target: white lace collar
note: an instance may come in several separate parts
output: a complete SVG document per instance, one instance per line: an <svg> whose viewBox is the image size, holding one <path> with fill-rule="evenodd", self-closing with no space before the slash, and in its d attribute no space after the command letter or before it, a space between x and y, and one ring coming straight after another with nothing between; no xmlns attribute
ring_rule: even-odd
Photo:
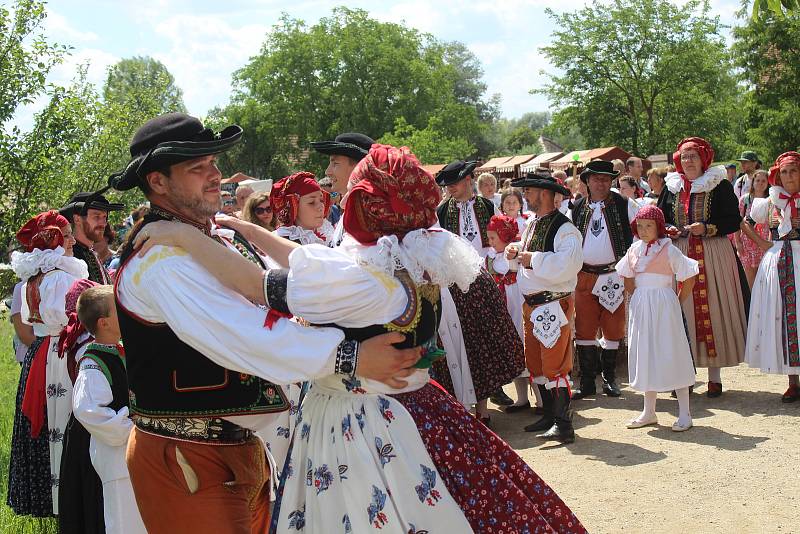
<svg viewBox="0 0 800 534"><path fill-rule="evenodd" d="M64 248L59 246L55 249L48 249L42 250L37 248L30 252L13 251L11 255L11 266L15 273L22 281L26 281L31 277L40 272L45 273L58 269L79 278L89 278L87 264L82 260L69 256L64 256Z"/></svg>
<svg viewBox="0 0 800 534"><path fill-rule="evenodd" d="M334 227L328 220L324 220L322 227L316 231L303 228L299 226L282 226L275 230L276 234L287 239L298 242L302 245L315 244L320 244L330 246L331 239L334 232Z"/></svg>
<svg viewBox="0 0 800 534"><path fill-rule="evenodd" d="M723 181L727 179L727 172L723 166L714 166L706 170L706 172L695 180L691 182L691 193L698 193L707 192L712 190ZM668 190L674 194L678 194L683 188L683 179L681 174L676 172L672 172L667 174L665 179Z"/></svg>
<svg viewBox="0 0 800 534"><path fill-rule="evenodd" d="M405 269L416 284L431 283L447 287L455 284L465 293L477 277L483 265L483 259L469 243L452 233L438 229L420 229L408 233L401 242L393 235L380 237L375 245L369 246L360 245L350 234L345 236L339 248L361 263L377 269L393 276L396 270Z"/></svg>

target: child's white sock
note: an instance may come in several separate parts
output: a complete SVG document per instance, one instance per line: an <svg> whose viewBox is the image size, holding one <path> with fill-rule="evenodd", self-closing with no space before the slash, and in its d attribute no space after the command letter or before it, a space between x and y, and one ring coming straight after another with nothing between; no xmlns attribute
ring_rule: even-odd
<svg viewBox="0 0 800 534"><path fill-rule="evenodd" d="M531 389L532 389L536 399L535 407L543 407L543 402L540 390L537 384L533 383L531 383Z"/></svg>
<svg viewBox="0 0 800 534"><path fill-rule="evenodd" d="M513 382L516 390L516 395L517 399L513 406L521 406L529 404L528 393L528 377L516 377ZM538 388L534 388L534 392L538 394Z"/></svg>
<svg viewBox="0 0 800 534"><path fill-rule="evenodd" d="M635 420L638 421L645 421L653 419L656 416L655 411L657 396L657 392L653 391L646 391L644 394L644 408L642 412Z"/></svg>
<svg viewBox="0 0 800 534"><path fill-rule="evenodd" d="M678 423L682 426L687 426L692 420L689 407L689 387L685 387L676 390L676 394L679 406L679 412Z"/></svg>
<svg viewBox="0 0 800 534"><path fill-rule="evenodd" d="M709 382L721 383L721 368L717 368L709 367L708 370L708 378Z"/></svg>

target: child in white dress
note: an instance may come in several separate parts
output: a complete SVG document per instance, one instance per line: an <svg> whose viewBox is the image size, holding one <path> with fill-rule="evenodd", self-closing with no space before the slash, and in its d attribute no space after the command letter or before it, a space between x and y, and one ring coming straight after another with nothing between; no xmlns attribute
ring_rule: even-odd
<svg viewBox="0 0 800 534"><path fill-rule="evenodd" d="M487 227L487 236L491 248L484 261L486 269L493 277L504 297L511 318L521 339L523 338L523 318L522 314L523 296L517 283L517 276L518 264L516 260L506 260L504 252L509 243L519 241L518 223L513 217L505 215L493 215ZM528 396L529 378L529 372L525 369L514 381L518 400L505 408L506 413L512 413L526 410L531 407ZM538 388L533 388L537 400L535 405L540 408L542 404Z"/></svg>
<svg viewBox="0 0 800 534"><path fill-rule="evenodd" d="M666 234L664 216L659 208L649 205L641 208L631 225L633 232L640 240L635 242L616 266L616 270L624 280L627 292L633 292L629 307L628 338L629 382L633 389L644 392L644 409L640 415L628 423L627 428L638 428L658 423L655 410L657 392L676 390L679 406L679 417L672 427L673 431L686 431L692 426L689 404L689 387L694 384L695 372L682 317L680 302L690 294L699 269L698 262L683 255ZM674 288L676 278L680 282L677 296Z"/></svg>

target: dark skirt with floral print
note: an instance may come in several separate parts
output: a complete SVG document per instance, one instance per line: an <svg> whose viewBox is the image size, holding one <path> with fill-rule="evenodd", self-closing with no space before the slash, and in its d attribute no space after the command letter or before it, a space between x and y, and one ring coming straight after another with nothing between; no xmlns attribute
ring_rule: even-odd
<svg viewBox="0 0 800 534"><path fill-rule="evenodd" d="M473 385L477 400L486 399L497 389L510 382L525 369L524 350L523 343L508 312L504 299L492 277L486 270L482 269L480 274L465 294L454 285L450 290L458 314ZM432 370L433 377L453 395L454 390L451 376L445 359L441 359L434 363Z"/></svg>
<svg viewBox="0 0 800 534"><path fill-rule="evenodd" d="M450 493L458 503L474 531L484 534L501 533L585 533L585 529L577 518L559 497L522 459L509 445L473 417L454 398L435 386L429 384L419 390L392 396L406 407L414 420L427 450Z"/></svg>
<svg viewBox="0 0 800 534"><path fill-rule="evenodd" d="M39 517L53 517L52 488L50 465L50 455L48 437L47 414L45 409L45 420L39 438L31 438L30 423L21 410L22 401L29 372L34 355L45 338L37 337L27 352L21 371L16 400L16 408L14 418L10 454L7 503L17 515L29 515Z"/></svg>

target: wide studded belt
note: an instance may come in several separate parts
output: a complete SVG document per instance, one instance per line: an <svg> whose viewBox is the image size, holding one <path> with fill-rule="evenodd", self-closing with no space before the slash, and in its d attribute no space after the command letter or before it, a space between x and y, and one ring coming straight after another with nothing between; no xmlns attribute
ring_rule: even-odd
<svg viewBox="0 0 800 534"><path fill-rule="evenodd" d="M148 433L179 440L215 445L236 445L244 443L252 438L253 432L224 419L218 418L163 417L156 418L139 415L134 415L133 420L137 428Z"/></svg>
<svg viewBox="0 0 800 534"><path fill-rule="evenodd" d="M559 292L544 291L528 295L524 295L525 302L531 307L538 306L563 299L573 294L570 292Z"/></svg>
<svg viewBox="0 0 800 534"><path fill-rule="evenodd" d="M615 271L615 263L612 263L604 265L592 265L584 263L581 269L581 271L591 274L606 274Z"/></svg>

